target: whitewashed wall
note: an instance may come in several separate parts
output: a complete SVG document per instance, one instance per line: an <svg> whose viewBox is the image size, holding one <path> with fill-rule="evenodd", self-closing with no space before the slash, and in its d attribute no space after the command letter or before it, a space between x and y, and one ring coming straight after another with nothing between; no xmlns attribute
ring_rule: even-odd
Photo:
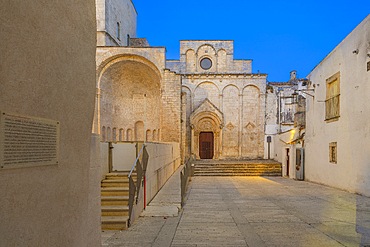
<svg viewBox="0 0 370 247"><path fill-rule="evenodd" d="M306 154L306 179L312 181L367 195L370 196L370 154L369 150L370 144L370 106L369 102L370 94L370 71L367 71L367 65L370 61L370 16L368 16L319 64L315 68L308 76L315 88L315 98L308 97L307 109ZM340 72L340 116L338 121L325 122L325 105L324 101L326 97L326 79L338 72ZM329 142L337 142L337 165L329 162Z"/></svg>

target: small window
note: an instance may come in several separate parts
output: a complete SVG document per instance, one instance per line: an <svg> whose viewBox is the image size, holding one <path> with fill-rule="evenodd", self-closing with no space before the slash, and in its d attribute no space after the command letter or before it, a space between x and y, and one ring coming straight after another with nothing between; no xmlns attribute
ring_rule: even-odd
<svg viewBox="0 0 370 247"><path fill-rule="evenodd" d="M330 143L329 144L329 162L332 163L336 164L337 162L337 142L332 142Z"/></svg>
<svg viewBox="0 0 370 247"><path fill-rule="evenodd" d="M130 36L131 35L127 34L127 46L130 46Z"/></svg>
<svg viewBox="0 0 370 247"><path fill-rule="evenodd" d="M212 63L211 59L207 58L203 58L200 62L200 65L202 69L207 70L211 68L212 67Z"/></svg>
<svg viewBox="0 0 370 247"><path fill-rule="evenodd" d="M121 32L120 28L120 24L121 23L117 22L117 28L116 32L117 36L117 39L120 40Z"/></svg>

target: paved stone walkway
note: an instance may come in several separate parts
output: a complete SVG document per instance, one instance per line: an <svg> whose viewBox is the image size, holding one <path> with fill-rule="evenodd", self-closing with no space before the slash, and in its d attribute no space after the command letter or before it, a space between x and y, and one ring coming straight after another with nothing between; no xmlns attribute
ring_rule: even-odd
<svg viewBox="0 0 370 247"><path fill-rule="evenodd" d="M231 246L235 247L242 246L308 246L312 247L331 246L370 246L370 198L315 184L278 177L194 177L190 185L189 195L186 205L177 217L140 217L128 231L104 233L103 246L155 246L162 247L171 246L175 247L196 246Z"/></svg>

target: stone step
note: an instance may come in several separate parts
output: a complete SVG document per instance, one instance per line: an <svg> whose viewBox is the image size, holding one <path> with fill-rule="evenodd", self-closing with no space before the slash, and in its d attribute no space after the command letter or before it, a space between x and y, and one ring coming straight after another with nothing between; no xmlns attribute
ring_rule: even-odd
<svg viewBox="0 0 370 247"><path fill-rule="evenodd" d="M280 167L264 167L266 168L260 167L195 167L194 171L195 170L233 170L238 171L249 170L253 171L264 170L279 170L282 168Z"/></svg>
<svg viewBox="0 0 370 247"><path fill-rule="evenodd" d="M273 161L264 162L262 159L257 162L249 161L250 162L238 161L234 162L230 161L226 162L219 161L207 162L198 162L195 164L194 173L195 176L281 176L282 170L281 164Z"/></svg>
<svg viewBox="0 0 370 247"><path fill-rule="evenodd" d="M266 171L262 172L228 172L221 172L205 171L201 171L199 172L194 172L194 175L205 174L216 174L220 175L224 174L247 175L254 176L265 175L263 176L272 175L276 175L281 176L281 171L270 172Z"/></svg>
<svg viewBox="0 0 370 247"><path fill-rule="evenodd" d="M281 176L281 173L211 173L213 172L207 173L205 173L201 172L203 173L194 173L194 176Z"/></svg>
<svg viewBox="0 0 370 247"><path fill-rule="evenodd" d="M234 168L243 167L279 167L282 165L278 164L197 164L194 166L199 167L236 167Z"/></svg>
<svg viewBox="0 0 370 247"><path fill-rule="evenodd" d="M128 186L126 187L105 187L101 188L101 196L128 196L129 194L129 190Z"/></svg>
<svg viewBox="0 0 370 247"><path fill-rule="evenodd" d="M102 230L126 230L128 227L128 223L129 217L127 216L102 216L101 218L102 226Z"/></svg>
<svg viewBox="0 0 370 247"><path fill-rule="evenodd" d="M218 159L220 160L212 159L198 159L197 158L196 163L210 163L214 164L221 163L270 163L274 164L279 163L278 161L271 159L263 159L259 158L255 159L246 159L248 158L240 159L231 158L228 158L224 159Z"/></svg>
<svg viewBox="0 0 370 247"><path fill-rule="evenodd" d="M105 179L101 182L101 186L104 187L128 187L129 185L129 180L128 178L126 179L110 179L112 180Z"/></svg>
<svg viewBox="0 0 370 247"><path fill-rule="evenodd" d="M129 208L128 206L116 205L106 205L101 207L102 216L128 216L129 214Z"/></svg>
<svg viewBox="0 0 370 247"><path fill-rule="evenodd" d="M108 180L123 179L128 179L128 176L129 172L121 172L119 173L110 173L106 174L105 178ZM138 174L134 173L131 175L134 180L136 180L137 175Z"/></svg>
<svg viewBox="0 0 370 247"><path fill-rule="evenodd" d="M127 196L102 196L101 199L101 205L104 206L111 206L116 205L127 206L128 204L129 197Z"/></svg>

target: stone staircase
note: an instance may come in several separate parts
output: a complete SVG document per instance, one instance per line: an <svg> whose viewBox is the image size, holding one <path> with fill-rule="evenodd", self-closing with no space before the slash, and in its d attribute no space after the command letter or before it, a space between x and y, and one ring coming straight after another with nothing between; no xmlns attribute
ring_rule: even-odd
<svg viewBox="0 0 370 247"><path fill-rule="evenodd" d="M282 176L282 168L281 163L271 160L199 160L195 162L194 176L199 176Z"/></svg>
<svg viewBox="0 0 370 247"><path fill-rule="evenodd" d="M116 172L114 173L108 173L105 178L101 183L101 212L102 230L124 230L128 228L129 212L129 208L128 204L129 198L129 181L128 176L129 172ZM132 174L135 181L136 179L136 174Z"/></svg>

